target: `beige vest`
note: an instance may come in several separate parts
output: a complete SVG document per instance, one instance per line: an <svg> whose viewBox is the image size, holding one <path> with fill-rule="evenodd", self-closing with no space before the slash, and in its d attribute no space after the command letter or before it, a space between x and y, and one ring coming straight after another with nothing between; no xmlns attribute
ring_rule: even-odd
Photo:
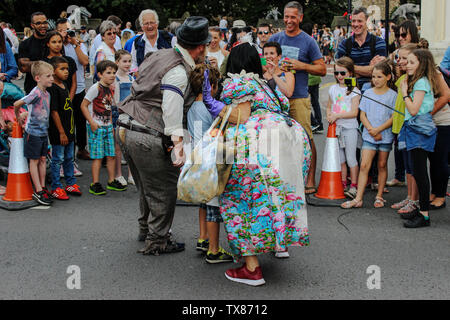
<svg viewBox="0 0 450 320"><path fill-rule="evenodd" d="M174 49L162 49L153 53L145 59L139 67L139 76L133 84L131 90L131 94L117 106L125 113L141 124L164 134L164 122L162 116L163 112L161 107L163 94L160 88L162 79L167 72L178 65L182 64L185 68L187 78L192 69L185 61L180 53ZM195 97L188 82L184 95L183 122L183 127L187 130L187 111L194 101Z"/></svg>

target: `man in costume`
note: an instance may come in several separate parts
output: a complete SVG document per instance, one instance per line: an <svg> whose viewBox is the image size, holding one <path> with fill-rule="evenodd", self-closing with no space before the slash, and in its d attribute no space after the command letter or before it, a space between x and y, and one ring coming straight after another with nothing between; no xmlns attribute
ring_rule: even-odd
<svg viewBox="0 0 450 320"><path fill-rule="evenodd" d="M173 220L177 196L177 182L185 157L183 150L183 137L186 126L186 112L195 99L188 82L188 76L195 64L204 62L206 47L211 39L208 29L208 21L205 17L194 16L188 18L176 32L177 44L174 48L158 50L146 58L139 67L139 76L133 84L130 95L118 107L123 113L119 119L119 142L130 168L140 194L139 241L145 240L145 247L137 252L144 254L154 254L178 252L184 250L184 244L176 242L171 235L170 230Z"/></svg>

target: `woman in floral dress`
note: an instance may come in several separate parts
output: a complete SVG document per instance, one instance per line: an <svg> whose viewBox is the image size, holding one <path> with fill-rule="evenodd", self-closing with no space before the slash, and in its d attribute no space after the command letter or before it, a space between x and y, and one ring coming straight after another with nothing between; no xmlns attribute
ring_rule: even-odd
<svg viewBox="0 0 450 320"><path fill-rule="evenodd" d="M263 80L261 61L256 49L247 42L232 49L227 64L228 78L224 81L221 99L225 105L230 105L235 108L231 115L241 108L241 120L247 121L240 125L236 142L237 148L237 155L225 190L219 199L221 214L223 218L230 248L237 261L243 257L246 263L240 268L227 270L225 274L228 279L255 286L265 284L257 255L268 252L280 252L287 251L288 246L305 246L309 244L309 238L304 190L304 182L308 174L311 153L308 136L300 124L287 116L289 109L288 99L278 90L271 89ZM231 125L225 132L226 139L233 139L236 133L236 126Z"/></svg>

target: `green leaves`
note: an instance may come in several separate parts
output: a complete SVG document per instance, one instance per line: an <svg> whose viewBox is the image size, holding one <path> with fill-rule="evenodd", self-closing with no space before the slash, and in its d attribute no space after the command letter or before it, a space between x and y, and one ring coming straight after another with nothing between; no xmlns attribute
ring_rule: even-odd
<svg viewBox="0 0 450 320"><path fill-rule="evenodd" d="M213 2L209 0L167 0L163 1L155 0L81 0L73 1L48 0L0 0L0 20L11 22L18 31L29 24L29 16L36 11L41 11L47 14L49 19L57 19L62 11L66 10L68 6L75 3L80 6L86 7L92 14L92 18L105 18L109 15L115 15L121 18L123 22L130 21L134 23L141 10L152 9L158 12L161 27L167 26L170 18L179 18L187 11L192 15L199 15L207 17L213 24L218 25L218 15L225 15L230 16L234 19L242 19L249 25L257 26L258 19L265 18L270 8L277 7L279 12L283 13L284 2L277 0L217 0ZM341 15L347 10L346 1L338 0L298 0L304 6L304 22L308 22L331 25L334 15Z"/></svg>

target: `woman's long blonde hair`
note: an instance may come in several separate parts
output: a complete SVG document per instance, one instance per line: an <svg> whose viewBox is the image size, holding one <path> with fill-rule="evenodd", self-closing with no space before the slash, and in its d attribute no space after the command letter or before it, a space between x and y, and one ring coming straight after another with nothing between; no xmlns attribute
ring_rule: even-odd
<svg viewBox="0 0 450 320"><path fill-rule="evenodd" d="M127 41L132 38L132 36L131 32L127 31L124 31L123 36L122 34L121 42L122 48L124 48Z"/></svg>
<svg viewBox="0 0 450 320"><path fill-rule="evenodd" d="M433 56L429 50L425 49L415 49L410 53L416 56L419 62L419 66L418 67L413 75L408 75L408 94L411 94L414 86L417 81L423 77L427 78L431 85L434 95L439 95L438 79L438 75L436 67Z"/></svg>

